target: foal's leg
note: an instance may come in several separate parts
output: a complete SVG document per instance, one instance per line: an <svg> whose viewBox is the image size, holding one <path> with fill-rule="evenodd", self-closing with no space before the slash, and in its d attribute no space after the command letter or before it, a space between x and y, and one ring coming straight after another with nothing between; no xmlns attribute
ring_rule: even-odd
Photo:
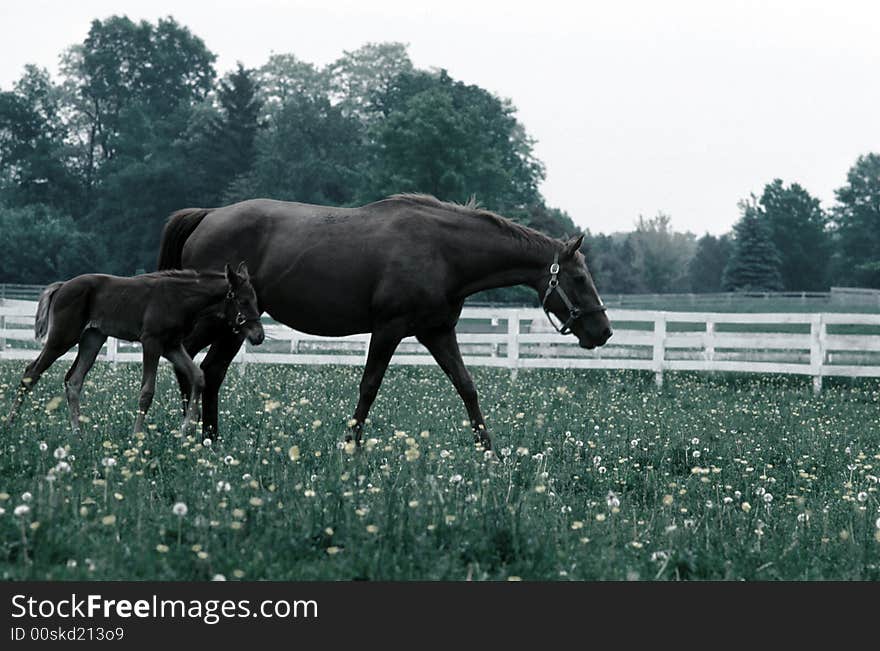
<svg viewBox="0 0 880 651"><path fill-rule="evenodd" d="M71 427L74 432L79 432L80 403L80 394L85 376L92 367L107 337L96 328L89 328L83 332L80 338L77 356L72 366L65 377L65 388L71 423Z"/></svg>
<svg viewBox="0 0 880 651"><path fill-rule="evenodd" d="M204 373L194 362L182 345L166 351L165 356L173 365L178 378L184 377L191 388L191 392L187 401L187 407L181 431L185 433L189 430L190 425L198 421L199 417L201 396L205 385Z"/></svg>
<svg viewBox="0 0 880 651"><path fill-rule="evenodd" d="M51 334L39 356L27 366L21 381L11 408L6 420L9 425L13 422L20 407L26 396L33 388L44 372L60 357L64 354L74 345L75 341L66 341L59 338L53 338Z"/></svg>
<svg viewBox="0 0 880 651"><path fill-rule="evenodd" d="M467 410L476 441L481 443L487 451L491 448L491 443L479 405L478 396L471 377L463 362L454 329L450 328L417 333L417 338L429 351L442 369L453 383Z"/></svg>
<svg viewBox="0 0 880 651"><path fill-rule="evenodd" d="M402 321L389 323L373 332L370 343L367 359L359 389L359 398L351 427L356 443L360 445L363 432L363 426L372 405L376 397L393 353L405 335L405 325ZM351 433L346 436L346 440L351 441Z"/></svg>
<svg viewBox="0 0 880 651"><path fill-rule="evenodd" d="M190 359L194 358L201 350L212 343L219 333L216 320L211 318L205 318L196 322L192 330L183 341L183 348ZM181 395L184 410L186 414L193 390L192 381L186 372L175 364L174 369Z"/></svg>
<svg viewBox="0 0 880 651"><path fill-rule="evenodd" d="M142 385L139 400L137 419L134 428L134 433L136 434L143 431L145 416L152 402L155 390L155 384L161 347L157 342L150 339L142 341L143 353L143 368Z"/></svg>

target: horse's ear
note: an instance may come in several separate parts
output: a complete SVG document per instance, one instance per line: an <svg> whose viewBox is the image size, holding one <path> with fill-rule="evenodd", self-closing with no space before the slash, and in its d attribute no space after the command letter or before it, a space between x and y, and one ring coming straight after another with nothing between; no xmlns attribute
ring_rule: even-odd
<svg viewBox="0 0 880 651"><path fill-rule="evenodd" d="M569 240L564 244L562 257L564 259L569 258L573 258L575 254L580 248L584 239L584 233Z"/></svg>
<svg viewBox="0 0 880 651"><path fill-rule="evenodd" d="M246 262L245 261L241 261L237 268L236 273L241 279L246 281L249 280L249 274Z"/></svg>

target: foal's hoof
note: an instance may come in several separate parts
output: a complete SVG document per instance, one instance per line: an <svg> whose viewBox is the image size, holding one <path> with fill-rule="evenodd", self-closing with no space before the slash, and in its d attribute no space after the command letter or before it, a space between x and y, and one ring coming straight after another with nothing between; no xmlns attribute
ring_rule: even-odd
<svg viewBox="0 0 880 651"><path fill-rule="evenodd" d="M490 451L492 448L491 440L490 437L485 429L483 429L474 431L474 441L475 445L481 445L485 451Z"/></svg>

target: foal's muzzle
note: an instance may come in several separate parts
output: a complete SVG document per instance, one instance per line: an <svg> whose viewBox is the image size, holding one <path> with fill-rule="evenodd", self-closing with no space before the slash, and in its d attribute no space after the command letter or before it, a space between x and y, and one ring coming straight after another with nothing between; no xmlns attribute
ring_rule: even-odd
<svg viewBox="0 0 880 651"><path fill-rule="evenodd" d="M265 338L265 333L261 323L257 322L250 322L242 326L242 331L250 344L254 345L258 345L262 344Z"/></svg>

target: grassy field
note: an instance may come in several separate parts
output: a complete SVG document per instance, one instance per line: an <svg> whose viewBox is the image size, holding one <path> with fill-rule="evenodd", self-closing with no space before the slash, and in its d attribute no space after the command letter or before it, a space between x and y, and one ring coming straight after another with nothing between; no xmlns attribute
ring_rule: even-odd
<svg viewBox="0 0 880 651"><path fill-rule="evenodd" d="M85 434L77 439L68 434L66 407L60 400L63 363L42 379L22 420L0 434L0 579L209 579L219 574L230 580L397 579L481 580L686 579L880 579L880 501L880 382L828 382L822 396L813 397L807 379L669 374L662 392L653 387L651 375L621 372L522 372L513 384L506 372L477 369L474 374L495 442L497 457L474 449L458 398L436 368L391 368L375 407L363 450L340 445L354 401L359 369L342 368L249 367L244 375L232 371L223 398L225 436L210 446L176 432L177 400L169 368L163 367L149 432L130 436L140 367L97 365L84 396ZM0 403L5 413L21 365L0 365Z"/></svg>

